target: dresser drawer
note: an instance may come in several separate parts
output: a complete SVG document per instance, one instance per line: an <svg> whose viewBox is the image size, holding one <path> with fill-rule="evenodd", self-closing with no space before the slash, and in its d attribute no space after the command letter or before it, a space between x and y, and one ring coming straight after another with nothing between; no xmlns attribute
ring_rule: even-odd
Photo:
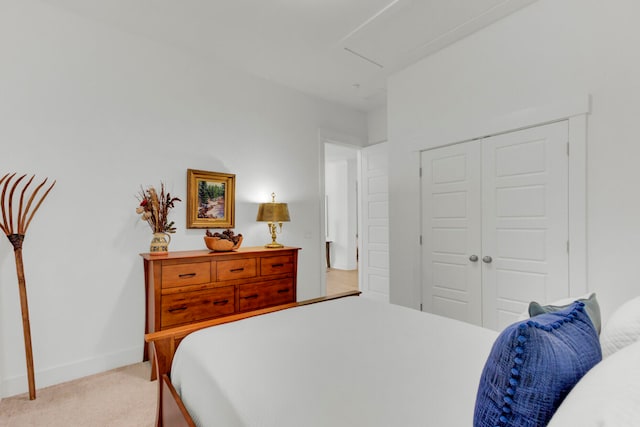
<svg viewBox="0 0 640 427"><path fill-rule="evenodd" d="M282 279L262 283L242 285L239 286L239 311L245 311L252 310L266 307L274 305L289 303L294 301L293 279Z"/></svg>
<svg viewBox="0 0 640 427"><path fill-rule="evenodd" d="M268 257L261 258L261 275L272 275L279 274L290 273L294 270L293 260L293 256L289 255L282 256Z"/></svg>
<svg viewBox="0 0 640 427"><path fill-rule="evenodd" d="M186 292L161 296L161 328L165 328L181 324L188 323L231 314L235 313L235 288L233 285L209 290Z"/></svg>
<svg viewBox="0 0 640 427"><path fill-rule="evenodd" d="M162 265L162 287L167 288L206 283L211 282L210 263L208 262L198 262L194 263L189 263L166 265Z"/></svg>
<svg viewBox="0 0 640 427"><path fill-rule="evenodd" d="M256 268L256 258L242 258L244 259L239 259L223 261L218 261L216 269L218 281L223 281L237 279L242 279L254 277L257 275Z"/></svg>

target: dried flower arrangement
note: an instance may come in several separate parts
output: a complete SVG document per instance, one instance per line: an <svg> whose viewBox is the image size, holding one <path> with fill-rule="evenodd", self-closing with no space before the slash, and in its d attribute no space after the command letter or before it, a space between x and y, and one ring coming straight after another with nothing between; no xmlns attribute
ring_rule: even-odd
<svg viewBox="0 0 640 427"><path fill-rule="evenodd" d="M142 186L138 197L140 204L136 209L136 213L141 215L141 219L149 224L153 233L173 233L177 230L174 226L174 221L169 222L168 218L169 212L174 207L174 203L182 200L176 197L171 197L170 193L165 193L164 183L161 183L160 195L152 185L145 190Z"/></svg>

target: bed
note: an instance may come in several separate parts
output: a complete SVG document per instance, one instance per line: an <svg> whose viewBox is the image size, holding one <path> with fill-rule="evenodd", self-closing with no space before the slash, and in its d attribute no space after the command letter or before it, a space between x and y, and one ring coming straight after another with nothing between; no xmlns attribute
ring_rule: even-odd
<svg viewBox="0 0 640 427"><path fill-rule="evenodd" d="M524 334L532 342L554 338L567 326L579 324L588 340L599 339L580 302L561 313L544 314L518 328L500 333L454 320L371 300L351 292L335 296L279 306L223 320L215 320L147 335L146 339L154 345L159 384L157 426L164 426L401 426L481 426L487 409L479 407L483 387L495 395L484 397L491 406L502 398L503 386L492 382L503 375L495 372L499 362L492 361L492 357L513 357L497 344L511 340L522 350L519 340ZM580 343L572 357L582 365L580 377L600 360L600 343L588 350ZM534 384L531 389L533 400L537 400L539 385ZM561 412L564 419L574 419L570 409ZM573 384L555 402L556 407L565 398ZM528 357L538 357L524 346ZM508 419L498 412L494 419ZM495 425L526 425L506 422ZM499 403L495 410L504 410L504 405ZM518 390L524 392L526 386L520 385ZM581 414L586 409L578 404ZM534 371L533 377L543 375Z"/></svg>

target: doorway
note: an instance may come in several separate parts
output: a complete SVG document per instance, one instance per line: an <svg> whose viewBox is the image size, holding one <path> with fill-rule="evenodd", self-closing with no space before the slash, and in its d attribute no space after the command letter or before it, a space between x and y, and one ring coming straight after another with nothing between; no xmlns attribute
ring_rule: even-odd
<svg viewBox="0 0 640 427"><path fill-rule="evenodd" d="M358 275L358 189L358 148L351 146L329 142L324 142L324 185L325 191L324 204L326 284L326 296L351 290L359 290Z"/></svg>

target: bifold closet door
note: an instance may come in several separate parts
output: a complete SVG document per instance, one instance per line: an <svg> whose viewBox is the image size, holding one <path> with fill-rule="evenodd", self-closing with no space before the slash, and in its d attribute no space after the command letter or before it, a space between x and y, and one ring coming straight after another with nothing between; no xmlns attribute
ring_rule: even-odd
<svg viewBox="0 0 640 427"><path fill-rule="evenodd" d="M423 286L422 309L425 311L480 325L482 321L481 302L482 298L481 279L481 180L481 145L477 140L438 149L423 152L421 160L422 168L422 235L423 243L422 266L422 280Z"/></svg>
<svg viewBox="0 0 640 427"><path fill-rule="evenodd" d="M482 254L492 261L483 264L483 326L499 330L516 321L521 313L526 310L530 301L549 302L568 296L568 156L567 152L568 126L566 121L487 138L482 141L482 219Z"/></svg>
<svg viewBox="0 0 640 427"><path fill-rule="evenodd" d="M568 296L568 122L560 122L422 152L422 171L421 186L422 208L422 310L499 330L518 319L531 300L546 302Z"/></svg>

